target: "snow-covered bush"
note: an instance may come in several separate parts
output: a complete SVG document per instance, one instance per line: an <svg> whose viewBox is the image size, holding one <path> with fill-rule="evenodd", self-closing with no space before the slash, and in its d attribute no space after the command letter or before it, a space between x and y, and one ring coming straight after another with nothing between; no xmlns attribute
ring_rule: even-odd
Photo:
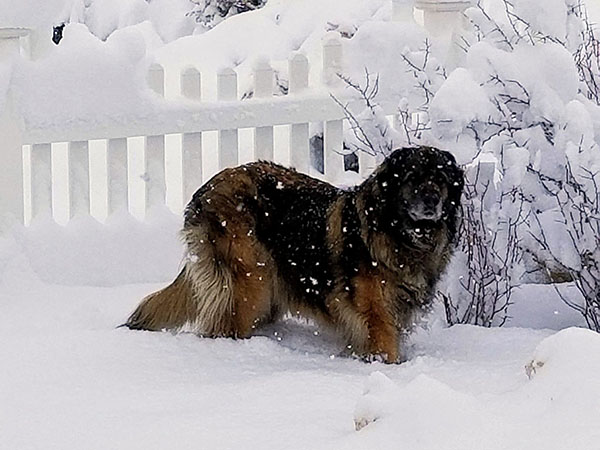
<svg viewBox="0 0 600 450"><path fill-rule="evenodd" d="M369 67L364 68L363 79L356 81L350 76L339 74L349 94L359 100L350 104L345 104L334 98L344 110L350 126L344 137L344 145L347 150L353 153L361 151L373 156L384 157L397 148L426 143L425 135L429 128L427 111L434 94L447 78L446 72L443 66L431 52L431 43L426 39L420 48L411 49L406 46L399 54L403 69L413 83L409 88L409 95L401 99L396 109L396 120L392 128L379 102L378 95L380 91L380 73L369 73Z"/></svg>
<svg viewBox="0 0 600 450"><path fill-rule="evenodd" d="M212 28L228 17L241 13L258 9L264 6L267 0L189 0L196 5L188 15L194 17L196 21L204 27L208 29Z"/></svg>
<svg viewBox="0 0 600 450"><path fill-rule="evenodd" d="M340 77L346 86L360 101L359 111L355 113L350 105L343 103L334 96L331 97L343 108L350 127L344 137L344 147L353 153L361 151L373 156L384 157L394 149L400 146L400 135L395 129L391 127L381 107L376 101L379 88L379 76L370 74L366 70L364 84L359 84L342 75Z"/></svg>
<svg viewBox="0 0 600 450"><path fill-rule="evenodd" d="M455 254L446 273L439 296L443 301L448 324L466 323L484 326L502 326L509 318L509 309L513 289L518 286L522 273L522 264L523 253L520 247L519 227L523 224L526 218L523 198L514 192L506 193L498 192L494 181L495 163L479 162L466 167L466 180L462 202L463 215L459 230L460 237Z"/></svg>
<svg viewBox="0 0 600 450"><path fill-rule="evenodd" d="M514 254L517 258L510 261L511 268L521 259L520 250L526 253L527 266L529 279L539 279L545 273L547 282L572 278L585 299L584 304L575 304L564 297L568 304L582 313L591 328L600 330L599 298L600 294L598 188L600 165L600 152L592 118L597 113L598 48L593 29L587 21L582 4L571 0L553 0L541 11L533 1L494 0L479 4L465 12L472 25L471 33L463 37L466 53L465 67L453 72L431 102L430 112L433 137L444 145L453 147L466 159L495 161L497 168L496 188L499 192L498 210L503 211L508 204L508 214L489 220L479 214L486 225L505 224L503 233L489 229L495 243L500 239L499 255ZM452 312L468 310L474 304L464 276L456 272L449 272L446 289L450 292L462 289L468 294L446 310ZM475 233L465 233L456 263L464 256L465 240ZM465 225L470 226L468 192L465 204ZM468 257L463 265L469 275L473 269ZM509 293L513 282L508 280L505 291ZM461 314L454 314L451 321L460 320ZM495 287L495 283L486 283L483 278L484 285ZM501 305L509 305L509 296ZM518 282L514 275L507 278Z"/></svg>
<svg viewBox="0 0 600 450"><path fill-rule="evenodd" d="M594 135L592 125L580 102L571 102L566 110L570 117L560 131L557 140L565 150L563 160L553 172L543 171L530 166L529 170L548 193L553 203L552 207L542 211L536 211L530 227L530 234L538 245L545 260L566 270L582 295L583 302L575 303L557 289L563 301L582 314L591 329L600 331L600 147L592 139Z"/></svg>

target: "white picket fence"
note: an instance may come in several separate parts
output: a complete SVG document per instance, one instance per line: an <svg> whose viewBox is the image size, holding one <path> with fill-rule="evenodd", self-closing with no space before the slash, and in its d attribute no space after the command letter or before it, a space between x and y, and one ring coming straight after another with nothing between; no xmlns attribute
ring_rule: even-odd
<svg viewBox="0 0 600 450"><path fill-rule="evenodd" d="M325 179L336 180L343 169L343 113L326 92L307 98L304 94L308 91L309 62L304 55L296 54L289 60L289 93L285 98L273 96L273 69L266 61L254 69L254 94L253 99L238 101L238 80L235 70L225 69L217 74L217 103L203 103L200 98L201 74L194 68L187 69L181 75L181 95L198 103L198 109L188 113L187 122L176 114L172 117L161 116L160 123L134 124L126 129L64 129L59 131L33 130L25 133L22 144L30 146L31 219L53 216L53 182L51 152L61 143L67 143L69 217L91 213L90 171L94 169L90 162L90 138L105 140L107 186L105 196L109 215L122 210L130 210L130 201L140 201L132 196L128 154L132 147L132 138L143 137L143 158L145 165L143 172L145 209L165 205L167 184L165 163L168 151L178 151L166 146L166 135L181 135L181 190L186 201L203 182L203 132L218 131L217 147L210 150L211 156L217 158L217 170L240 164L240 129L253 128L252 159L274 160L274 126L288 125L289 154L286 160L300 171L310 173L309 122L323 122ZM340 72L341 44L335 39L323 43L323 74ZM148 72L148 84L158 95L164 95L164 69L158 65L153 65Z"/></svg>
<svg viewBox="0 0 600 450"><path fill-rule="evenodd" d="M326 91L309 86L309 62L303 54L294 54L289 61L289 93L284 96L273 97L274 72L269 63L262 62L254 70L254 95L252 99L238 101L238 80L234 69L223 69L217 76L217 102L203 102L201 98L201 75L194 67L181 72L181 96L197 102L197 106L175 111L143 122L135 121L126 125L99 125L52 130L23 128L9 101L0 120L0 133L3 139L2 158L5 176L0 179L0 207L2 213L10 213L16 218L52 218L55 214L55 204L52 151L59 145L67 145L68 188L66 192L69 218L91 214L91 198L101 196L106 203L108 215L131 209L132 196L128 154L133 138L142 138L145 165L143 173L145 210L166 204L167 187L166 170L166 135L181 135L181 192L186 201L203 181L203 133L218 132L216 151L219 169L240 163L240 129L253 129L253 159L274 160L274 127L287 125L289 145L288 162L300 171L310 173L309 123L323 123L324 179L337 180L344 169L342 152L344 112ZM335 75L343 69L342 44L334 38L323 42L323 61L310 63L322 65L322 78L332 90L339 81ZM94 169L90 153L91 142L104 142L106 155L105 170L106 180L104 192L92 192L95 183L90 183L90 174ZM148 72L149 87L164 97L164 69L155 64ZM394 0L396 20L406 19L406 1ZM360 172L365 175L376 163L366 155L360 155ZM396 98L383 105L387 114L395 114ZM428 6L434 3L459 4L464 10L465 1L457 2L422 0ZM30 185L30 201L25 200L24 179ZM23 163L23 148L30 159ZM29 177L25 177L24 167L29 167Z"/></svg>

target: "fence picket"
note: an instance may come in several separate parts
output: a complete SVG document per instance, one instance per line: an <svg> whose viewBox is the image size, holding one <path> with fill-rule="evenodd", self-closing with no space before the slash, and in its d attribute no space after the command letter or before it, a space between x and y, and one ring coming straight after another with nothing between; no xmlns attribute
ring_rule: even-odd
<svg viewBox="0 0 600 450"><path fill-rule="evenodd" d="M69 218L72 219L78 215L90 215L90 197L89 152L89 145L88 141L69 142L68 153L69 181Z"/></svg>
<svg viewBox="0 0 600 450"><path fill-rule="evenodd" d="M165 155L165 135L147 136L145 139L144 149L145 159L145 171L144 178L146 189L146 211L155 206L164 205L166 201Z"/></svg>
<svg viewBox="0 0 600 450"><path fill-rule="evenodd" d="M238 149L238 129L231 130L219 130L219 137L218 152L219 160L219 169L236 166L239 160ZM217 90L218 100L223 101L233 101L237 99L237 74L232 68L227 68L218 73L217 82Z"/></svg>
<svg viewBox="0 0 600 450"><path fill-rule="evenodd" d="M360 175L365 178L369 176L377 165L376 156L370 154L365 151L360 151L358 151L359 171Z"/></svg>
<svg viewBox="0 0 600 450"><path fill-rule="evenodd" d="M342 153L343 149L343 120L337 120L335 121L326 121L324 131L324 145L325 173L327 177L333 181L339 181L340 178L344 171L344 161ZM339 75L342 71L342 46L340 41L336 38L325 39L323 46L323 78L326 84L332 87L340 86L341 82Z"/></svg>
<svg viewBox="0 0 600 450"><path fill-rule="evenodd" d="M49 218L53 218L52 182L51 144L36 144L31 146L31 219Z"/></svg>
<svg viewBox="0 0 600 450"><path fill-rule="evenodd" d="M146 136L144 145L145 167L144 181L145 181L145 192L146 212L154 206L166 204L165 152L165 135ZM148 83L150 88L159 96L164 97L164 69L158 64L153 64L150 68L148 74Z"/></svg>
<svg viewBox="0 0 600 450"><path fill-rule="evenodd" d="M329 121L325 122L324 133L324 140L325 176L330 180L335 182L340 180L344 170L344 158L342 153L343 149L343 120L337 120L335 121Z"/></svg>
<svg viewBox="0 0 600 450"><path fill-rule="evenodd" d="M267 98L273 96L273 76L274 72L269 63L265 61L261 61L254 69L254 89L256 98ZM273 160L274 146L273 126L255 127L255 158L269 161Z"/></svg>
<svg viewBox="0 0 600 450"><path fill-rule="evenodd" d="M309 123L300 123L290 125L290 159L291 165L301 172L308 173L310 165L309 144ZM296 94L306 90L308 86L308 78L309 68L308 59L303 54L295 54L289 62L289 94Z"/></svg>
<svg viewBox="0 0 600 450"><path fill-rule="evenodd" d="M109 139L107 143L107 207L109 216L119 211L129 211L129 204L128 195L129 191L127 169L127 138L118 138L116 139Z"/></svg>
<svg viewBox="0 0 600 450"><path fill-rule="evenodd" d="M202 132L184 133L182 136L182 177L183 195L184 205L188 202L195 191L201 184L203 179L202 174ZM181 73L181 92L184 97L191 100L201 101L201 75L196 68L189 68Z"/></svg>

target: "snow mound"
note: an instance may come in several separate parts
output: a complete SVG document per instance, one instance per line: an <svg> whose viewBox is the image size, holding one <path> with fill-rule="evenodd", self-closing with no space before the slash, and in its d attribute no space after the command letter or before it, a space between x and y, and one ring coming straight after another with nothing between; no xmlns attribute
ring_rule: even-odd
<svg viewBox="0 0 600 450"><path fill-rule="evenodd" d="M437 427L437 432L443 435L450 434L458 427L463 419L457 411L475 418L476 422L472 424L483 436L491 431L481 412L477 400L471 395L460 392L428 375L419 375L405 386L400 388L381 372L374 372L368 378L363 396L358 403L354 415L355 427L358 432L370 423L390 415L397 421L401 421L406 428L418 429L423 423L432 422L443 424L442 428ZM429 443L434 446L436 437Z"/></svg>
<svg viewBox="0 0 600 450"><path fill-rule="evenodd" d="M402 443L408 448L439 448L443 437L444 449L488 448L485 442L495 439L498 432L495 427L492 413L472 394L459 391L432 377L424 374L419 375L402 387L397 386L387 377L380 372L374 372L367 380L365 392L358 403L354 413L355 429L359 431L373 422L382 422L371 425L372 430L366 429L361 432L371 434L369 440L376 439L397 430L398 437L403 436ZM427 432L428 427L434 427L435 433ZM393 448L387 444L386 448Z"/></svg>
<svg viewBox="0 0 600 450"><path fill-rule="evenodd" d="M12 264L30 268L42 281L67 285L113 286L117 285L150 282L167 281L176 275L182 256L182 245L178 237L181 219L167 210L155 211L142 223L128 214L118 214L108 220L104 225L90 217L77 217L66 226L61 226L50 220L34 221L31 226L18 228L13 231L13 248L17 246L20 257Z"/></svg>
<svg viewBox="0 0 600 450"><path fill-rule="evenodd" d="M406 382L397 383L381 372L374 372L367 379L364 391L355 408L354 421L357 432L342 448L396 448L401 441L403 448L482 449L587 449L596 447L600 433L594 431L600 418L598 403L600 396L600 385L597 381L597 374L600 370L600 334L585 329L569 328L544 339L537 346L529 363L520 365L514 360L507 373L514 373L514 384L495 392L493 374L489 374L487 392L476 392L465 382L461 384L422 371ZM475 328L464 327L459 331L476 337ZM463 345L457 335L453 333L454 345ZM459 371L457 363L447 360L444 364L452 364ZM474 366L470 370L479 371Z"/></svg>
<svg viewBox="0 0 600 450"><path fill-rule="evenodd" d="M131 116L150 117L157 109L145 80L146 36L142 28L132 27L114 32L106 42L101 41L91 34L85 26L80 24L71 24L64 29L64 39L47 57L37 61L21 61L14 67L13 86L15 98L27 125L32 128L61 127L80 122L121 123Z"/></svg>
<svg viewBox="0 0 600 450"><path fill-rule="evenodd" d="M67 0L28 0L24 1L4 0L0 0L0 10L2 14L0 17L0 27L23 27L32 28L50 26L55 24L54 22L58 20L67 4Z"/></svg>
<svg viewBox="0 0 600 450"><path fill-rule="evenodd" d="M586 393L596 398L600 398L600 384L596 379L588 377L590 373L600 373L600 334L587 329L579 328L567 328L543 340L535 350L533 359L526 367L528 374L536 383L545 384L555 389L559 387L569 389L572 385L574 394L577 392Z"/></svg>

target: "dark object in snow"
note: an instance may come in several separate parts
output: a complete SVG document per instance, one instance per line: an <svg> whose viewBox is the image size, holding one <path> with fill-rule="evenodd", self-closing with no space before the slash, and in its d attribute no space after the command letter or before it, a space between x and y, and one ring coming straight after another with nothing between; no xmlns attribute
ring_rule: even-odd
<svg viewBox="0 0 600 450"><path fill-rule="evenodd" d="M53 34L52 41L57 45L59 44L63 37L63 31L65 27L64 23L53 28Z"/></svg>
<svg viewBox="0 0 600 450"><path fill-rule="evenodd" d="M212 28L226 18L234 15L255 10L261 8L266 4L267 0L189 0L196 5L194 9L186 15L194 17L197 22L209 29Z"/></svg>
<svg viewBox="0 0 600 450"><path fill-rule="evenodd" d="M436 284L449 259L456 236L458 210L463 184L463 174L450 153L427 147L395 150L372 175L360 185L347 191L273 163L257 162L223 170L199 189L186 208L183 233L188 252L181 273L171 285L145 298L125 324L132 329L163 330L190 330L202 336L248 338L259 326L275 321L289 310L335 328L357 354L370 358L374 356L390 363L402 361L401 336L410 329L416 313L427 310Z"/></svg>
<svg viewBox="0 0 600 450"><path fill-rule="evenodd" d="M344 170L347 171L352 171L358 173L359 171L359 160L358 156L356 152L351 152L353 153L347 153L343 155L344 157Z"/></svg>
<svg viewBox="0 0 600 450"><path fill-rule="evenodd" d="M324 174L324 144L323 133L319 133L311 137L309 142L310 156L310 165L322 174Z"/></svg>

